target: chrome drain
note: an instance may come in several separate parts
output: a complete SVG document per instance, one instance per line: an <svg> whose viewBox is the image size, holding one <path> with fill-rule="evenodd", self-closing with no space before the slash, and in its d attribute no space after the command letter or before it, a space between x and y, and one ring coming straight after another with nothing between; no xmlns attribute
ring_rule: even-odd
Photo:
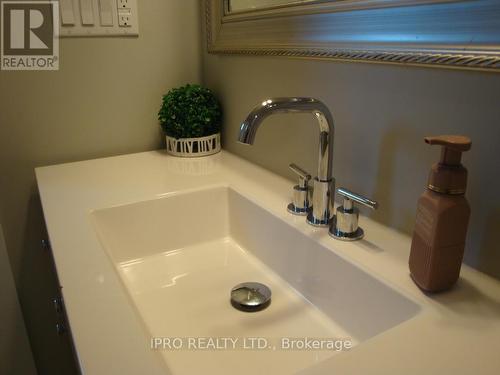
<svg viewBox="0 0 500 375"><path fill-rule="evenodd" d="M271 303L271 290L266 285L255 282L247 282L236 285L231 291L231 302L232 306L241 311L252 312L260 311L266 308Z"/></svg>

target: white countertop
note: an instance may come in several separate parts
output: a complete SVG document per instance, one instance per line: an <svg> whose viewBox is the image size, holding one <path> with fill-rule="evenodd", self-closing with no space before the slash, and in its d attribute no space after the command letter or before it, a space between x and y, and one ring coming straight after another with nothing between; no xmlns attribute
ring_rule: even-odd
<svg viewBox="0 0 500 375"><path fill-rule="evenodd" d="M291 182L225 151L207 158L184 159L167 156L162 150L38 168L36 172L45 217L66 309L81 369L84 374L164 374L166 369L161 357L150 348L150 340L120 281L113 265L101 247L89 218L89 212L96 209L156 198L172 192L218 184L232 185L278 216L288 221L304 234L316 233L314 238L332 251L383 280L422 306L423 310L414 318L364 342L349 351L338 354L306 372L310 374L500 374L500 282L463 265L460 279L455 288L445 293L427 296L420 291L410 279L407 265L411 238L364 217L360 219L367 235L364 240L352 243L333 240L325 231L319 236L305 221L291 216L285 210L291 191Z"/></svg>

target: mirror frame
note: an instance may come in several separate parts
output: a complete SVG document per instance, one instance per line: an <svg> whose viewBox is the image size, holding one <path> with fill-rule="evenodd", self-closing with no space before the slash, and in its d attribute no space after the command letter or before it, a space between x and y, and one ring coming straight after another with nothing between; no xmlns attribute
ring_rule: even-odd
<svg viewBox="0 0 500 375"><path fill-rule="evenodd" d="M467 69L500 72L500 1L496 0L347 0L337 1L319 0L315 2L271 7L265 9L228 13L228 0L205 0L204 5L208 53L282 56L298 58L330 59L340 61L397 64L417 66ZM421 26L425 19L425 27Z"/></svg>

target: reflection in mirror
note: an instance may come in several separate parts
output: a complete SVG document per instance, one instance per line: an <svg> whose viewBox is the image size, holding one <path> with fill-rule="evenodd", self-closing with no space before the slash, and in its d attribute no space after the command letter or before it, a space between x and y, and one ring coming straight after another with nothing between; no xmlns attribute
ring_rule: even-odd
<svg viewBox="0 0 500 375"><path fill-rule="evenodd" d="M283 6L289 6L298 5L304 3L308 3L318 1L316 0L227 0L227 8L228 13L245 12L254 10L258 10L271 8Z"/></svg>

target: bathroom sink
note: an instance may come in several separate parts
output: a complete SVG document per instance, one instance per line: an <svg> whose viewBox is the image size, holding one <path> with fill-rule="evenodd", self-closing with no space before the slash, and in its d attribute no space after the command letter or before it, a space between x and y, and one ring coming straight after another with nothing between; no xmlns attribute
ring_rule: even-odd
<svg viewBox="0 0 500 375"><path fill-rule="evenodd" d="M156 348L172 374L261 374L265 373L288 374L308 368L350 346L355 346L415 316L420 309L418 305L379 279L344 259L312 238L230 187L216 186L170 194L156 199L96 210L90 215L102 245L114 265L133 304L145 327L145 334L155 340L162 339L162 346ZM271 305L259 312L241 312L230 304L230 291L236 284L253 281L267 285L272 291ZM320 351L304 347L307 340L313 338L324 346Z"/></svg>

